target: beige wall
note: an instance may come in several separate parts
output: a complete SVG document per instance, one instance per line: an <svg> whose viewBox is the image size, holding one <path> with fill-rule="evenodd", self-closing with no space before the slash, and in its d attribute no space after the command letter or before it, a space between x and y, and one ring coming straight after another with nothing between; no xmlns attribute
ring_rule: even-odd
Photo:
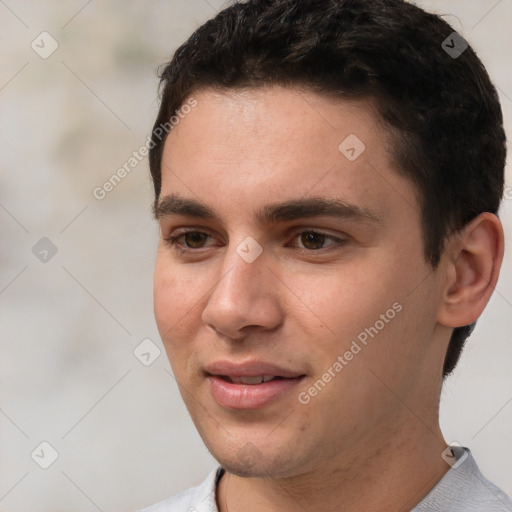
<svg viewBox="0 0 512 512"><path fill-rule="evenodd" d="M181 401L164 353L146 368L132 352L147 337L162 350L152 313L152 273L157 230L150 217L151 187L145 158L101 201L92 194L143 145L151 129L157 106L155 67L165 61L194 28L216 12L222 2L211 0L151 1L0 1L0 212L1 234L0 273L0 511L125 511L160 500L203 479L215 462L204 448ZM512 408L510 321L512 311L511 254L509 249L498 288L464 354L459 368L443 390L442 423L447 440L470 446L486 475L507 491L512 493L511 442ZM427 0L416 3L443 13L477 50L499 89L509 131L512 114L510 0ZM502 211L509 243L512 232L511 189ZM43 56L51 50L51 40L38 34L46 30L59 44L55 52L44 60L31 47L31 42ZM46 471L35 463L51 462L52 451L40 442L49 442L60 455Z"/></svg>

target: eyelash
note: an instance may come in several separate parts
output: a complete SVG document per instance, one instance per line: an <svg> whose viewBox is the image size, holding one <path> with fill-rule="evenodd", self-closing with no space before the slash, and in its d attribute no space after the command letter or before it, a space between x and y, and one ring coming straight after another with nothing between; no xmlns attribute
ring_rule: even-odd
<svg viewBox="0 0 512 512"><path fill-rule="evenodd" d="M179 243L178 240L187 235L192 233L212 236L207 233L196 230L189 230L176 235L165 237L164 239L169 246L179 254L192 254L203 249L215 246L201 247L197 249L186 247ZM343 245L348 241L345 239L341 239L314 229L308 229L306 230L297 231L293 236L293 240L306 233L309 234L311 233L324 236L326 240L336 241L338 246ZM321 253L324 248L316 249L307 249L300 247L294 247L302 253L309 255L317 253Z"/></svg>

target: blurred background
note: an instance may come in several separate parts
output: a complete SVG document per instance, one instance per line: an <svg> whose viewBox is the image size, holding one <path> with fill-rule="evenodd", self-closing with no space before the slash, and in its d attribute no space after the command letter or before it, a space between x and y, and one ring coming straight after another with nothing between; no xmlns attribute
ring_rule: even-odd
<svg viewBox="0 0 512 512"><path fill-rule="evenodd" d="M220 0L117 1L75 0L58 1L0 0L0 244L0 512L125 511L152 504L201 481L216 464L204 447L181 400L155 326L152 309L152 276L158 230L149 213L153 194L146 159L133 159L150 133L158 105L156 67L166 61L193 30L224 6ZM510 494L512 490L512 389L510 336L512 311L511 254L509 246L497 290L469 342L456 372L444 385L440 420L447 440L470 446L485 476ZM509 133L512 116L511 32L512 0L424 0L415 3L443 15L466 38L482 59L499 91ZM512 232L512 180L508 171L508 187L501 214L510 245ZM131 171L110 190L94 194L122 166Z"/></svg>

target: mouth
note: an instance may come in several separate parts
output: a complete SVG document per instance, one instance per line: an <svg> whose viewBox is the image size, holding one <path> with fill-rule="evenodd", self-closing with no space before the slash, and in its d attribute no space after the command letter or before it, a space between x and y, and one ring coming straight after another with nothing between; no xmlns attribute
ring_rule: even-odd
<svg viewBox="0 0 512 512"><path fill-rule="evenodd" d="M285 399L306 376L306 374L290 370L271 364L256 362L249 362L242 364L234 364L230 362L218 362L206 367L206 374L212 396L221 407L233 410L250 410L259 409L278 401Z"/></svg>
<svg viewBox="0 0 512 512"><path fill-rule="evenodd" d="M285 379L285 377L279 376L270 375L250 376L245 376L241 377L221 375L216 375L218 378L231 383L238 384L253 385L257 385L268 382Z"/></svg>

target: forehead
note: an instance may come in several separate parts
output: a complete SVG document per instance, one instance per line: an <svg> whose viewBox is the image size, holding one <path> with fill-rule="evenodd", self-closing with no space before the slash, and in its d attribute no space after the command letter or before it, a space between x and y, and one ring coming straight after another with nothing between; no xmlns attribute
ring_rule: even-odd
<svg viewBox="0 0 512 512"><path fill-rule="evenodd" d="M179 193L233 213L248 210L249 204L261 207L267 202L286 201L311 195L337 198L370 210L386 209L398 200L415 207L415 200L411 185L395 171L389 151L388 134L369 102L359 101L347 101L318 95L310 91L278 87L238 90L202 90L193 95L198 105L184 116L167 137L162 160L162 196Z"/></svg>

